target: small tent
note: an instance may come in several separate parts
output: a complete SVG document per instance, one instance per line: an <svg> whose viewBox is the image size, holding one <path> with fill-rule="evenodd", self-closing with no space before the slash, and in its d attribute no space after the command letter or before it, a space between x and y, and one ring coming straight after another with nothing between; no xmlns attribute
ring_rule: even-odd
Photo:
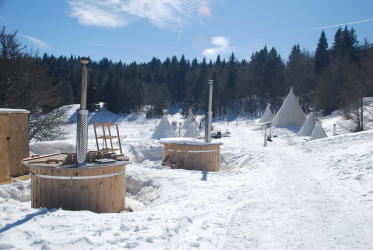
<svg viewBox="0 0 373 250"><path fill-rule="evenodd" d="M184 137L196 138L200 136L200 134L194 122L192 122L186 130L183 136Z"/></svg>
<svg viewBox="0 0 373 250"><path fill-rule="evenodd" d="M313 128L315 127L316 119L316 117L314 113L312 111L306 120L298 133L298 136L311 136Z"/></svg>
<svg viewBox="0 0 373 250"><path fill-rule="evenodd" d="M312 133L309 140L311 141L314 140L324 138L328 136L326 134L322 127L320 122L316 122L316 123L312 131Z"/></svg>
<svg viewBox="0 0 373 250"><path fill-rule="evenodd" d="M168 138L177 136L169 121L168 120L166 115L164 115L155 130L151 138L154 139Z"/></svg>
<svg viewBox="0 0 373 250"><path fill-rule="evenodd" d="M284 101L281 107L276 114L272 121L272 126L275 127L297 126L301 127L306 119L306 118L304 113L293 91L293 88L290 88L290 91L288 95Z"/></svg>
<svg viewBox="0 0 373 250"><path fill-rule="evenodd" d="M189 113L183 124L183 128L182 126L183 129L187 129L189 126L194 120L194 116L192 112L192 109L189 109Z"/></svg>
<svg viewBox="0 0 373 250"><path fill-rule="evenodd" d="M272 121L273 117L273 115L270 109L270 105L269 104L266 108L266 109L262 117L259 121L259 123L267 123Z"/></svg>

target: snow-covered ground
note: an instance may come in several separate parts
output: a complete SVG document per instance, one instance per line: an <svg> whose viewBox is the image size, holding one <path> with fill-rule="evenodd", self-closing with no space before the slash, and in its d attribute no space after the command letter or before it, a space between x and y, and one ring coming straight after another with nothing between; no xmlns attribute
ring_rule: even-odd
<svg viewBox="0 0 373 250"><path fill-rule="evenodd" d="M343 119L336 114L325 119L322 126L330 137L310 142L301 137L296 137L295 132L287 129L274 129L273 134L278 135L263 148L263 131L259 130L254 120L240 120L228 123L222 121L214 123L214 127L222 131L229 130L233 136L220 139L224 144L221 149L221 172L208 174L208 181L201 181L202 173L198 171L174 170L160 166L163 146L150 138L157 121L144 119L144 115L118 116L103 110L90 115L90 121L118 121L125 151L133 163L127 167L127 187L126 206L131 208L133 212L126 211L116 214L98 214L87 211L73 211L38 209L30 209L30 181L20 181L0 186L0 249L121 249L125 248L142 249L373 249L373 130L352 134L347 134L331 137L333 124ZM63 151L74 151L75 137L75 124L64 126L68 136L65 141L32 143L30 148L35 153L47 153ZM68 106L66 110L66 119L73 121L75 106ZM95 149L94 133L90 125L89 130L89 148ZM180 115L176 114L170 120L180 121Z"/></svg>

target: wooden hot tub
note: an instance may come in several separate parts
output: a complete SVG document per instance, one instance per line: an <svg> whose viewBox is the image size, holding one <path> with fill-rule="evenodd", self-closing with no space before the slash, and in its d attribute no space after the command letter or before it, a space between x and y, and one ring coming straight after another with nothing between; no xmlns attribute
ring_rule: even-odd
<svg viewBox="0 0 373 250"><path fill-rule="evenodd" d="M224 143L218 142L206 142L196 139L190 138L166 138L168 139L163 139L159 142L164 145L164 159L162 164L168 166L172 168L181 169L191 170L208 171L216 172L220 171L220 146Z"/></svg>
<svg viewBox="0 0 373 250"><path fill-rule="evenodd" d="M56 208L60 208L68 210L88 210L100 213L115 213L124 210L125 202L125 166L129 162L119 161L113 161L110 163L97 164L99 163L87 163L86 167L78 168L72 164L71 154L65 154L61 153L24 159L21 163L30 169L32 185L32 207L35 208L45 207L49 209Z"/></svg>

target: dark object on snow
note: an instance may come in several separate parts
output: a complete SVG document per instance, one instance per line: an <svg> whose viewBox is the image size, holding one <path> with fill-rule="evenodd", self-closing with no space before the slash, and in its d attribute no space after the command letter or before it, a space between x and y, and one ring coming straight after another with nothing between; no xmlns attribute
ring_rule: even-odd
<svg viewBox="0 0 373 250"><path fill-rule="evenodd" d="M272 142L272 139L269 135L267 138L267 142L268 141Z"/></svg>
<svg viewBox="0 0 373 250"><path fill-rule="evenodd" d="M218 132L213 132L211 135L212 138L217 139L221 138L222 136L221 131L216 131Z"/></svg>

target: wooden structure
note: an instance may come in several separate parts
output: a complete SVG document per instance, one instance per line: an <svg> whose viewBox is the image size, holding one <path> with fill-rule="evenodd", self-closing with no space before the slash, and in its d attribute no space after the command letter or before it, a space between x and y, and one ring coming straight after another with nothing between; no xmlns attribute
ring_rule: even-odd
<svg viewBox="0 0 373 250"><path fill-rule="evenodd" d="M120 154L123 154L121 144L119 133L118 124L110 123L94 123L94 127L95 137L96 141L97 151L101 151L107 153L107 152L111 152L112 153L116 151L120 151ZM102 135L98 136L97 129L97 128L101 127L102 129ZM109 128L114 127L116 128L116 135L112 134L111 129ZM114 148L113 141L113 140L117 140L117 142L118 148ZM99 140L103 140L102 142L102 146L100 149ZM109 148L109 144L110 142L110 146Z"/></svg>
<svg viewBox="0 0 373 250"><path fill-rule="evenodd" d="M191 139L189 140L176 140L179 138L174 138L170 139L164 139L159 142L164 145L164 159L162 165L168 166L172 168L181 169L191 170L208 171L216 172L220 171L220 146L223 144L219 142L203 142Z"/></svg>
<svg viewBox="0 0 373 250"><path fill-rule="evenodd" d="M32 185L32 207L35 208L45 207L49 209L54 208L60 208L68 210L88 210L100 213L114 213L122 211L125 206L125 166L129 162L106 159L101 159L101 164L95 163L88 163L83 167L79 168L75 167L76 154L65 154L61 153L24 159L21 163L30 168Z"/></svg>
<svg viewBox="0 0 373 250"><path fill-rule="evenodd" d="M29 111L20 109L0 109L0 182L9 181L13 177L24 175L29 173L28 169L23 167L21 164L21 160L29 156L29 140L28 121Z"/></svg>

